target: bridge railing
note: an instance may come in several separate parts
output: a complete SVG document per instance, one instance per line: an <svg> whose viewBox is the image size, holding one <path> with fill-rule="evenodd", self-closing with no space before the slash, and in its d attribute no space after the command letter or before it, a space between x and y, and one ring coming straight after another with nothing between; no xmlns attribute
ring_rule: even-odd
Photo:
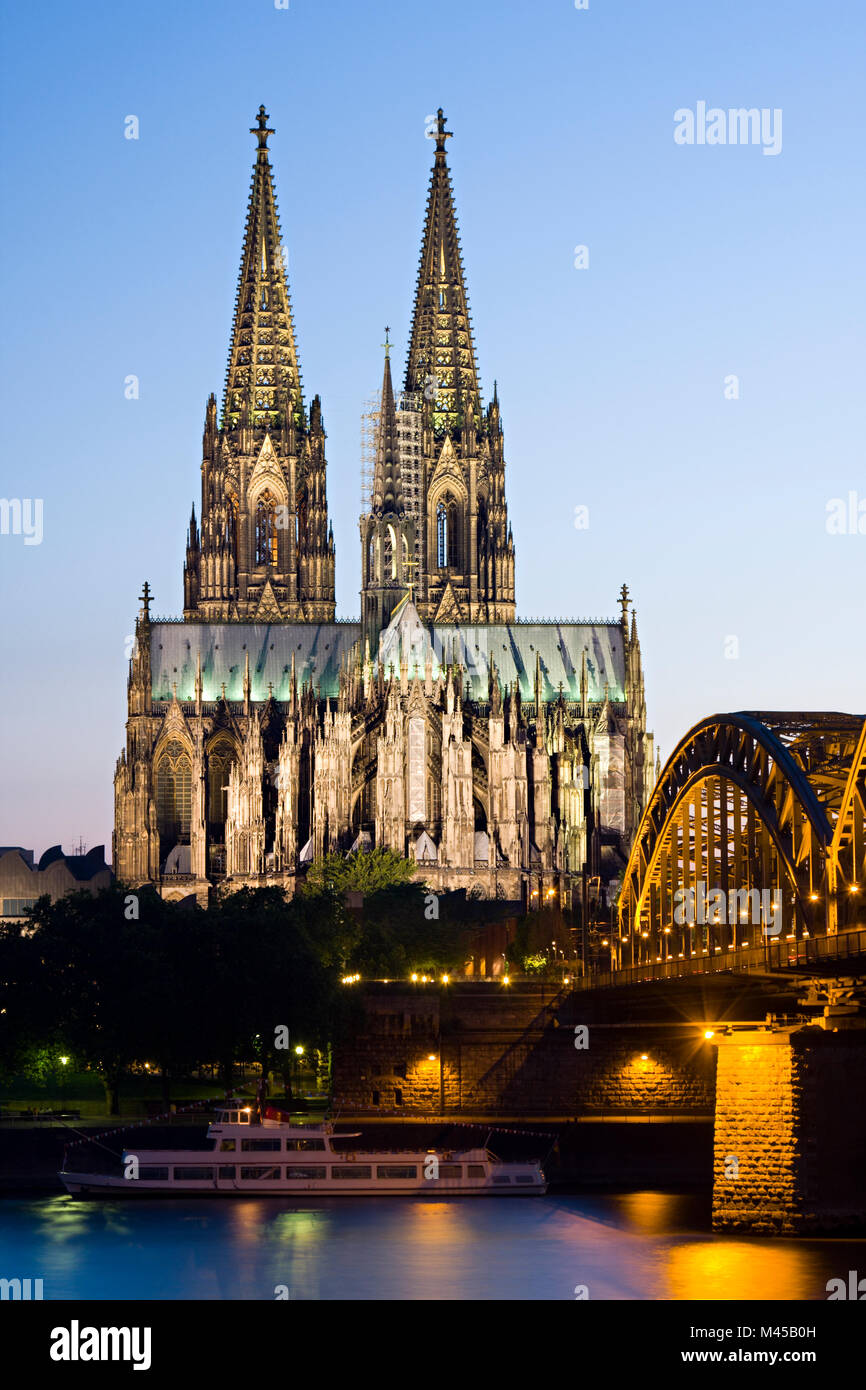
<svg viewBox="0 0 866 1390"><path fill-rule="evenodd" d="M574 977L573 988L579 990L612 987L706 973L783 971L819 966L822 962L866 956L866 929L857 929L832 935L795 940L767 941L763 946L724 950L711 954L649 962L615 971Z"/></svg>

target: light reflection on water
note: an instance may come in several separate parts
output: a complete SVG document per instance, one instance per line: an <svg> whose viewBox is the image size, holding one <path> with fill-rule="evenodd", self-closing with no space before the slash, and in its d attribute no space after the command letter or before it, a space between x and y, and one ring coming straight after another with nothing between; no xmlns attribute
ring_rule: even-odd
<svg viewBox="0 0 866 1390"><path fill-rule="evenodd" d="M450 1200L384 1198L336 1199L300 1204L288 1199L85 1201L66 1196L5 1201L0 1209L0 1277L43 1278L45 1298L104 1299L273 1299L276 1286L287 1285L292 1299L573 1299L576 1286L587 1285L590 1299L825 1299L827 1280L866 1266L866 1241L740 1238L711 1235L705 1199L647 1191L613 1195L549 1195L545 1198Z"/></svg>

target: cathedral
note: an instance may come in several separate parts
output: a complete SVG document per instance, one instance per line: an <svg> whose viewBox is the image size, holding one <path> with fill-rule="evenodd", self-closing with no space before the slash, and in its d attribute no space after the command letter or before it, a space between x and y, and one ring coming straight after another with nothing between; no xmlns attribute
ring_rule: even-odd
<svg viewBox="0 0 866 1390"><path fill-rule="evenodd" d="M433 133L435 146L403 386L394 392L387 332L365 511L360 522L360 621L335 617L335 545L327 505L326 435L320 397L306 405L268 146L268 116L261 106L253 133L257 141L222 406L211 393L205 409L199 519L193 509L185 548L183 619L156 619L144 584L129 672L126 742L115 773L114 870L127 885L154 883L166 897L194 896L205 904L214 888L277 883L291 893L311 862L324 854L386 846L411 859L434 892L457 888L529 909L552 901L569 908L612 899L655 776L635 615L623 585L618 619L527 621L515 617L515 549L506 503L504 436L498 394L482 403L441 109Z"/></svg>

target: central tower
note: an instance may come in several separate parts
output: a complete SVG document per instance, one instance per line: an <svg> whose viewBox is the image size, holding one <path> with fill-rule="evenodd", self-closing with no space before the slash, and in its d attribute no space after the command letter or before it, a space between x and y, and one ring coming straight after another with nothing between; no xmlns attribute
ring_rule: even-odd
<svg viewBox="0 0 866 1390"><path fill-rule="evenodd" d="M335 609L335 554L327 513L325 439L319 396L313 399L308 417L304 405L287 273L287 257L282 243L267 144L272 131L263 105L252 133L258 138L245 230L220 426L213 393L206 406L202 468L201 535L192 509L184 570L184 620L191 621L327 622L333 620Z"/></svg>

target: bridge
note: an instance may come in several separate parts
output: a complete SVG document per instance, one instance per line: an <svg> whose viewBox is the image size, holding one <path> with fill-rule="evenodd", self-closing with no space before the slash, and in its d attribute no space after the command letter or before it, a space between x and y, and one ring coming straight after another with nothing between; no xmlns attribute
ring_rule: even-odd
<svg viewBox="0 0 866 1390"><path fill-rule="evenodd" d="M619 905L619 938L613 942L610 974L624 983L635 970L643 980L705 970L801 967L862 956L866 939L866 717L853 714L740 712L705 718L685 735L668 760L640 822L625 871ZM612 983L597 977L586 984Z"/></svg>

